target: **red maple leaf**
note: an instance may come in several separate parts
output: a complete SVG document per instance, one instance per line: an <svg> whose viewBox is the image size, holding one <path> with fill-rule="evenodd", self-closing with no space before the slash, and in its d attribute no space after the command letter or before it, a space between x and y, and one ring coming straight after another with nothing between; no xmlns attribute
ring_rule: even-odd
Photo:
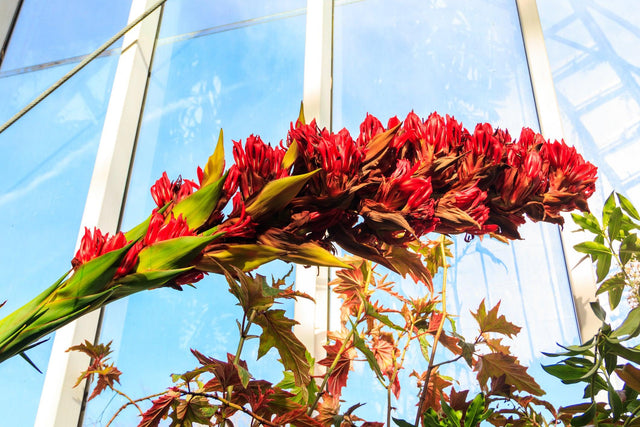
<svg viewBox="0 0 640 427"><path fill-rule="evenodd" d="M179 400L179 394L172 389L165 394L157 399L152 401L152 406L143 415L143 417L138 427L157 427L162 419L166 418L169 410L173 404Z"/></svg>

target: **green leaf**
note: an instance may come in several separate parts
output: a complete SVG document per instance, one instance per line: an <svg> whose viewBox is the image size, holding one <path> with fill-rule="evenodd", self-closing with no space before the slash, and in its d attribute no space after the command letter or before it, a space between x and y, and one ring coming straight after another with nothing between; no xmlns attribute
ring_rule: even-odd
<svg viewBox="0 0 640 427"><path fill-rule="evenodd" d="M590 406L583 414L572 418L571 423L572 427L582 427L586 425L591 421L592 421L596 413L596 404L594 401Z"/></svg>
<svg viewBox="0 0 640 427"><path fill-rule="evenodd" d="M172 211L176 218L181 214L186 221L190 229L197 229L205 223L216 207L220 198L222 188L226 178L226 174L216 181L201 188L175 205Z"/></svg>
<svg viewBox="0 0 640 427"><path fill-rule="evenodd" d="M574 222L583 229L589 231L594 234L603 234L599 223L596 217L592 214L587 212L581 215L580 214L572 213L571 215Z"/></svg>
<svg viewBox="0 0 640 427"><path fill-rule="evenodd" d="M640 365L640 350L626 347L620 344L613 343L609 343L609 351L615 354L635 363Z"/></svg>
<svg viewBox="0 0 640 427"><path fill-rule="evenodd" d="M120 249L106 253L80 266L71 277L70 279L60 286L57 294L60 299L74 298L91 295L102 292L107 288L107 284L112 280L115 273L126 253L132 245L131 243Z"/></svg>
<svg viewBox="0 0 640 427"><path fill-rule="evenodd" d="M585 375L589 373L590 369L586 367L581 367L569 366L561 362L557 364L551 365L542 365L542 367L547 373L560 379L564 383L571 383L575 382L580 381L585 378Z"/></svg>
<svg viewBox="0 0 640 427"><path fill-rule="evenodd" d="M268 182L260 192L254 201L249 204L246 209L246 213L251 216L254 220L267 215L273 215L279 212L286 207L289 202L296 196L311 177L320 171L318 168L317 170L300 175L291 176L282 178Z"/></svg>
<svg viewBox="0 0 640 427"><path fill-rule="evenodd" d="M619 240L619 234L622 221L622 217L623 215L622 211L619 207L615 207L611 213L609 220L608 227L607 229L610 240Z"/></svg>
<svg viewBox="0 0 640 427"><path fill-rule="evenodd" d="M124 234L127 241L129 242L138 240L145 236L147 232L150 222L152 215L150 215L146 220L139 224L135 227ZM164 213L169 205L168 204L156 210L159 213Z"/></svg>
<svg viewBox="0 0 640 427"><path fill-rule="evenodd" d="M264 331L260 336L260 340L258 352L258 358L264 356L272 347L276 347L280 356L284 368L293 372L296 385L301 386L306 386L311 380L309 371L310 367L305 355L306 349L293 332L292 329L296 322L286 317L284 310L269 310L258 314L254 319L254 323L258 324Z"/></svg>
<svg viewBox="0 0 640 427"><path fill-rule="evenodd" d="M200 236L185 236L159 242L144 248L139 254L139 262L135 272L155 271L160 270L174 270L189 267L193 261L202 251L207 245L215 239L215 236L202 237Z"/></svg>
<svg viewBox="0 0 640 427"><path fill-rule="evenodd" d="M603 282L600 286L596 292L596 296L606 292L611 292L609 291L619 289L623 290L626 283L624 277L622 273L618 273Z"/></svg>
<svg viewBox="0 0 640 427"><path fill-rule="evenodd" d="M291 145L288 148L283 158L282 163L282 169L289 169L295 162L298 157L299 151L299 147L297 141L292 141Z"/></svg>
<svg viewBox="0 0 640 427"><path fill-rule="evenodd" d="M387 326L393 329L400 331L404 331L404 328L400 326L395 324L389 317L383 314L376 310L374 306L370 302L366 300L362 300L365 310L365 314L369 316L373 317L380 321Z"/></svg>
<svg viewBox="0 0 640 427"><path fill-rule="evenodd" d="M596 269L597 281L598 283L605 279L608 274L610 270L612 258L612 254L600 254L595 257L596 261Z"/></svg>
<svg viewBox="0 0 640 427"><path fill-rule="evenodd" d="M204 187L215 182L221 178L224 172L225 161L224 158L223 130L221 128L214 153L209 157L206 165L203 171L203 178L201 186Z"/></svg>
<svg viewBox="0 0 640 427"><path fill-rule="evenodd" d="M404 420L392 417L393 420L396 425L400 427L414 427L414 423L410 423Z"/></svg>
<svg viewBox="0 0 640 427"><path fill-rule="evenodd" d="M620 326L615 330L611 333L611 337L624 338L625 340L633 338L640 334L640 307L636 307L629 312L626 318Z"/></svg>
<svg viewBox="0 0 640 427"><path fill-rule="evenodd" d="M613 310L619 305L623 292L623 288L616 288L609 291L608 296L610 309Z"/></svg>
<svg viewBox="0 0 640 427"><path fill-rule="evenodd" d="M132 293L146 289L154 289L160 287L180 275L193 269L193 267L186 267L184 268L169 270L147 271L130 274L117 280L116 283L132 288L128 291ZM127 292L128 290L123 290L123 292Z"/></svg>
<svg viewBox="0 0 640 427"><path fill-rule="evenodd" d="M614 421L618 419L623 411L623 407L621 399L617 392L612 385L609 385L608 390L608 398L609 404L612 409Z"/></svg>
<svg viewBox="0 0 640 427"><path fill-rule="evenodd" d="M462 412L454 410L441 398L441 407L446 417L446 420L450 426L461 427L460 423L462 416Z"/></svg>
<svg viewBox="0 0 640 427"><path fill-rule="evenodd" d="M604 228L605 227L607 227L609 222L610 216L616 206L614 194L614 192L612 192L607 198L603 207L602 219Z"/></svg>
<svg viewBox="0 0 640 427"><path fill-rule="evenodd" d="M485 411L485 399L483 394L479 393L472 401L467 410L465 416L464 427L475 427L481 422L487 419L491 414L491 410Z"/></svg>
<svg viewBox="0 0 640 427"><path fill-rule="evenodd" d="M350 266L342 261L331 253L317 244L312 242L306 242L299 245L298 244L294 250L289 250L283 253L280 257L283 261L306 265L325 266L329 267L350 268Z"/></svg>
<svg viewBox="0 0 640 427"><path fill-rule="evenodd" d="M233 365L236 367L236 368L243 387L247 388L248 384L251 379L251 375L247 369L246 369L238 363Z"/></svg>
<svg viewBox="0 0 640 427"><path fill-rule="evenodd" d="M579 252L584 253L591 255L595 255L602 254L611 255L611 251L604 244L592 241L588 241L575 245L574 249Z"/></svg>
<svg viewBox="0 0 640 427"><path fill-rule="evenodd" d="M619 253L621 260L622 264L626 265L633 256L633 255L637 255L639 251L637 234L631 233L624 238L620 246Z"/></svg>
<svg viewBox="0 0 640 427"><path fill-rule="evenodd" d="M373 353L367 346L364 340L360 337L358 333L353 333L353 342L355 346L365 357L370 367L376 375L380 381L384 383L384 378L383 374L375 357ZM356 327L352 321L352 327Z"/></svg>
<svg viewBox="0 0 640 427"><path fill-rule="evenodd" d="M256 268L263 264L279 258L285 251L265 245L253 244L242 244L240 245L230 245L223 249L216 251L208 251L197 265L197 268L206 271L222 273L221 266L227 269L235 266L243 271L248 271Z"/></svg>
<svg viewBox="0 0 640 427"><path fill-rule="evenodd" d="M589 303L591 308L593 312L596 316L599 319L603 322L607 321L606 320L606 313L597 300Z"/></svg>
<svg viewBox="0 0 640 427"><path fill-rule="evenodd" d="M640 220L640 216L638 212L631 202L625 197L621 194L620 193L616 193L616 195L618 199L623 210L633 218L637 220Z"/></svg>

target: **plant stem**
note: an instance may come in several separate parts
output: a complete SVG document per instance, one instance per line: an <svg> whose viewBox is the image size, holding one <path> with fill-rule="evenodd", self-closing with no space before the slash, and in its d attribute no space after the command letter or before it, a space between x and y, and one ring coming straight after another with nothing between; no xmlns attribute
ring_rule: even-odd
<svg viewBox="0 0 640 427"><path fill-rule="evenodd" d="M429 385L430 377L431 373L435 366L434 364L435 354L439 340L443 330L443 328L447 313L446 308L447 269L447 265L445 251L445 238L443 234L440 243L440 249L443 262L442 296L442 309L441 311L442 315L441 320L434 338L432 349L429 360L427 372L424 381L423 387L418 404L418 408L415 421L414 426L418 427L420 422L423 407L426 397Z"/></svg>
<svg viewBox="0 0 640 427"><path fill-rule="evenodd" d="M164 395L165 394L164 390L163 392L158 393L141 398L133 400L129 399L130 401L122 405L110 419L107 423L105 427L109 427L121 412L125 409L130 405L135 404L133 405L139 406L135 403L140 402Z"/></svg>
<svg viewBox="0 0 640 427"><path fill-rule="evenodd" d="M327 384L329 378L347 347L354 333L357 333L357 326L364 310L364 300L366 297L366 293L372 274L372 269L369 267L364 283L364 291L361 297L362 301L358 309L356 320L342 344L332 363L324 375L323 380L313 403L309 408L306 415L312 416L311 415L317 406Z"/></svg>

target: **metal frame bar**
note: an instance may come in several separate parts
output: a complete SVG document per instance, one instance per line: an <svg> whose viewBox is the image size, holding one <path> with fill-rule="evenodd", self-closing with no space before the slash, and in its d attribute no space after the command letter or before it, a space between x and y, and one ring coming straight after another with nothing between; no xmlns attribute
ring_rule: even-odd
<svg viewBox="0 0 640 427"><path fill-rule="evenodd" d="M155 43L157 36L162 9L158 9L147 18L128 32L125 37L115 76L82 220L83 227L98 227L104 231L113 232L117 231L140 119ZM88 364L90 358L77 352L67 353L65 349L86 339L93 342L98 332L100 312L95 311L62 328L56 333L35 423L37 427L65 427L81 423L85 383L73 389L77 376ZM133 0L128 21L132 22L153 5L152 0ZM82 233L82 227L77 240L79 244Z"/></svg>
<svg viewBox="0 0 640 427"><path fill-rule="evenodd" d="M536 0L516 0L526 54L540 128L545 138L556 139L563 139L563 134L562 122L541 24L537 7ZM580 242L576 237L566 229L559 230L562 243L565 260L581 339L593 335L598 329L600 322L591 311L588 303L595 300L595 279L592 267L587 263L579 263L582 256L573 249L573 245Z"/></svg>
<svg viewBox="0 0 640 427"><path fill-rule="evenodd" d="M304 90L303 101L305 117L308 122L315 118L318 126L331 129L332 89L332 45L333 23L333 0L307 0L307 6L304 75ZM307 268L296 265L296 289L311 295L316 302L301 299L296 302L294 310L294 318L298 323L295 328L295 332L314 358L318 360L324 357L323 345L325 345L328 321L328 289L329 269L325 267Z"/></svg>

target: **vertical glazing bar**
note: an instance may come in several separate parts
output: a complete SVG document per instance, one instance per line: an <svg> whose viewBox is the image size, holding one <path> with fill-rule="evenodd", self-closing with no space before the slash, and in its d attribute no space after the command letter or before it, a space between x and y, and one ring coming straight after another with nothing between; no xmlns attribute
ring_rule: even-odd
<svg viewBox="0 0 640 427"><path fill-rule="evenodd" d="M303 100L306 120L310 121L315 118L318 126L331 128L331 91L332 78L331 74L332 36L332 12L333 6L331 0L307 0L307 9L304 75L304 91ZM327 310L328 302L327 298L328 268L305 268L301 266L296 266L296 288L312 296L316 302L301 299L296 303L294 317L299 324L296 328L296 333L316 360L323 358L322 347L326 340Z"/></svg>
<svg viewBox="0 0 640 427"><path fill-rule="evenodd" d="M558 139L563 138L562 123L544 38L537 7L536 0L516 0L524 43L535 100L540 129L545 138ZM575 236L566 228L560 232L567 269L581 338L593 335L597 330L600 323L590 310L589 302L594 300L595 290L595 280L593 270L589 263L578 264L582 256L573 249L573 245L578 243Z"/></svg>
<svg viewBox="0 0 640 427"><path fill-rule="evenodd" d="M82 220L82 226L78 238L78 243L85 227L97 227L111 234L117 230L142 107L162 8L159 8L125 35L112 89ZM62 328L56 333L35 424L39 427L66 427L78 424L83 404L84 383L73 389L76 378L88 365L89 358L77 352L67 353L68 348L85 340L93 341L96 337L99 321L99 311L95 311ZM138 17L155 2L149 0L132 0L129 23Z"/></svg>

